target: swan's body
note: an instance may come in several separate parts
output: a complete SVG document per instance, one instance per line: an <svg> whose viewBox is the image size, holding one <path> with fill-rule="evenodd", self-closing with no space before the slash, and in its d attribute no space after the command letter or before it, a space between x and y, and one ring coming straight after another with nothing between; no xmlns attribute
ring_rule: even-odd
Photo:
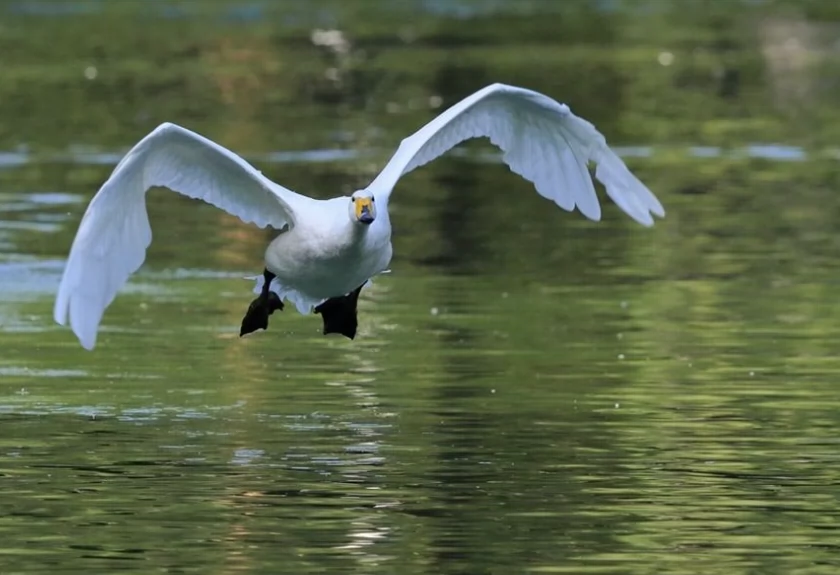
<svg viewBox="0 0 840 575"><path fill-rule="evenodd" d="M603 137L590 123L572 114L568 107L536 92L495 83L469 96L402 141L394 156L370 185L350 196L318 201L275 184L234 153L197 134L173 124L163 124L140 141L119 164L88 206L72 247L55 302L54 317L62 326L68 321L84 348L93 349L102 315L128 277L141 266L152 237L144 200L147 189L158 185L214 205L248 222L282 231L265 252L265 272L257 281L258 296L243 321L243 334L267 325L268 314L283 308L282 299L292 301L301 313L322 312L326 332L335 331L353 337L355 330L356 299L362 286L373 276L387 269L392 253L388 204L393 188L401 176L439 156L466 139L485 136L504 151L503 159L512 170L534 183L538 192L569 212L577 207L588 219L600 220L600 207L587 163L596 163L596 178L604 184L607 193L624 212L643 225L653 225L652 215L665 216L661 204L610 149Z"/></svg>
<svg viewBox="0 0 840 575"><path fill-rule="evenodd" d="M271 288L281 296L290 299L301 313L309 313L315 305L326 299L346 294L365 283L369 279L387 269L392 254L390 221L387 212L377 205L377 218L367 226L362 226L347 217L347 196L313 204L315 209L311 218L300 218L299 223L289 231L280 234L269 244L265 254L266 269L278 276Z"/></svg>

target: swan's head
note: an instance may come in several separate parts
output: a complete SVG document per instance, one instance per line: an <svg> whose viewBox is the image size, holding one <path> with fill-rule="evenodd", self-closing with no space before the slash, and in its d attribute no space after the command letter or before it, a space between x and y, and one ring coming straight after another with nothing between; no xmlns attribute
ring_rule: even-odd
<svg viewBox="0 0 840 575"><path fill-rule="evenodd" d="M369 225L376 219L376 212L375 199L372 193L365 191L358 191L353 193L350 199L350 213L352 221L365 225Z"/></svg>

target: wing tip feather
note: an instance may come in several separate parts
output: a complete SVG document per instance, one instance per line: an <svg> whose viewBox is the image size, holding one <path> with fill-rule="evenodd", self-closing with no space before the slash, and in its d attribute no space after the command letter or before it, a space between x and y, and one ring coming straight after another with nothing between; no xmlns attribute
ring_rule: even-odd
<svg viewBox="0 0 840 575"><path fill-rule="evenodd" d="M92 351L95 347L96 343L96 335L94 334L91 339L81 337L77 334L81 345L84 349L88 351Z"/></svg>
<svg viewBox="0 0 840 575"><path fill-rule="evenodd" d="M53 308L53 318L56 323L65 327L67 323L67 308L65 300L63 295L61 291L59 291L58 295Z"/></svg>
<svg viewBox="0 0 840 575"><path fill-rule="evenodd" d="M579 205L578 207L579 211L587 218L592 221L596 222L600 222L602 218L602 213L600 207L596 210L592 212L582 210Z"/></svg>
<svg viewBox="0 0 840 575"><path fill-rule="evenodd" d="M634 220L643 226L650 227L655 224L654 216L665 218L665 210L658 198L634 175L616 153L604 144L592 155L592 159L596 164L596 177L605 187L608 194L617 205Z"/></svg>

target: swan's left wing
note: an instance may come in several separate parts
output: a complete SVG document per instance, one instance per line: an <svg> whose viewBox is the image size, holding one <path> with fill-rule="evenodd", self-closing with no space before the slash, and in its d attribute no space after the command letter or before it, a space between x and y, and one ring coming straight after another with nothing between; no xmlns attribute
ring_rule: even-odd
<svg viewBox="0 0 840 575"><path fill-rule="evenodd" d="M596 165L595 177L605 185L607 193L618 206L635 220L644 225L652 225L654 221L651 214L664 217L664 209L653 193L632 174L621 159L607 145L604 136L589 122L573 114L568 107L538 92L500 84L493 84L460 101L403 141L389 162L368 188L375 194L388 196L401 176L435 159L464 140L477 137L487 137L504 152L503 161L516 173L534 183L538 193L570 212L576 207L588 218L598 221L602 213L588 169L589 161Z"/></svg>
<svg viewBox="0 0 840 575"><path fill-rule="evenodd" d="M245 221L264 227L268 225L279 229L287 225L294 226L296 209L311 200L273 183L239 156L210 140L177 125L166 123L151 132L129 151L91 201L83 217L71 249L58 290L54 308L54 320L64 326L68 321L84 348L94 348L99 324L103 314L129 276L141 266L152 237L146 206L146 192L150 187L161 186L195 199L201 199Z"/></svg>

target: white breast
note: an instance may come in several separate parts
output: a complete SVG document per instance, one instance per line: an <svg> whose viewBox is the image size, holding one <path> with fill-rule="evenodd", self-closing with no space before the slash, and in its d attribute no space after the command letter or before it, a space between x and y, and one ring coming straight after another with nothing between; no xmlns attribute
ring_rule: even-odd
<svg viewBox="0 0 840 575"><path fill-rule="evenodd" d="M373 276L385 270L391 259L390 227L386 217L380 221L380 217L367 228L362 228L345 217L338 221L307 223L280 235L267 247L265 261L267 269L276 275L277 291L297 304L297 300L319 303L325 299L344 295L356 289Z"/></svg>

